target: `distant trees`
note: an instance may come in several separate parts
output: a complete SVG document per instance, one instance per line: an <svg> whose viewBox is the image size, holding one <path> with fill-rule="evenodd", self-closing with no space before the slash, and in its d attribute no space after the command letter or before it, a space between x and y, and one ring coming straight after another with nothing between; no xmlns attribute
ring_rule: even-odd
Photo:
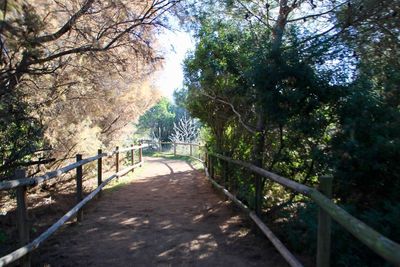
<svg viewBox="0 0 400 267"><path fill-rule="evenodd" d="M58 158L72 153L79 146L80 151L94 151L96 146L109 144L110 140L115 139L129 123L158 100L157 94L148 81L152 72L160 65L162 57L155 52L155 33L157 29L166 25L163 15L171 10L180 1L113 1L81 0L65 1L38 0L34 1L1 1L0 14L0 133L0 162L3 166L0 172L27 160L40 150L50 151Z"/></svg>
<svg viewBox="0 0 400 267"><path fill-rule="evenodd" d="M196 140L198 136L199 126L188 114L186 110L181 107L170 102L167 98L163 97L159 102L140 117L137 126L137 133L143 137L146 136L159 141L168 142L191 142ZM174 96L178 96L177 92Z"/></svg>
<svg viewBox="0 0 400 267"><path fill-rule="evenodd" d="M148 132L149 136L157 140L164 141L169 141L169 137L173 130L173 124L175 120L175 109L173 105L167 98L163 97L158 103L144 113L139 119L137 126L139 131L144 135Z"/></svg>
<svg viewBox="0 0 400 267"><path fill-rule="evenodd" d="M199 126L195 121L192 117L191 119L186 113L183 117L181 117L178 121L174 122L173 132L170 136L170 140L173 142L193 143L197 141L198 141L199 131Z"/></svg>

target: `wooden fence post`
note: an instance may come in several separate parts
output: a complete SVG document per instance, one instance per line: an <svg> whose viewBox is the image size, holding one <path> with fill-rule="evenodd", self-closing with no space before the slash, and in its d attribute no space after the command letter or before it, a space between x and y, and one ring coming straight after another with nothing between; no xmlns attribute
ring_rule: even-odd
<svg viewBox="0 0 400 267"><path fill-rule="evenodd" d="M224 186L228 191L227 176L227 162L223 160L222 161L221 167L222 169L222 176L224 184Z"/></svg>
<svg viewBox="0 0 400 267"><path fill-rule="evenodd" d="M76 194L77 192L76 198L78 204L83 199L82 184L83 169L82 165L76 168L76 183L77 187ZM83 211L82 209L78 212L77 217L77 221L80 222L82 221L83 217ZM82 156L81 154L77 154L76 157L76 161L78 162L82 160Z"/></svg>
<svg viewBox="0 0 400 267"><path fill-rule="evenodd" d="M193 156L192 145L193 144L189 144L190 148L190 156Z"/></svg>
<svg viewBox="0 0 400 267"><path fill-rule="evenodd" d="M210 176L211 174L211 169L212 161L212 157L209 153L208 157L209 167L208 165Z"/></svg>
<svg viewBox="0 0 400 267"><path fill-rule="evenodd" d="M27 188L26 186L16 188L17 206L17 224L19 235L20 246L23 246L29 243L30 237L30 227L28 219L26 194ZM30 254L25 255L20 261L21 266L25 267L29 267L31 265L30 260ZM15 179L25 178L26 176L25 170L21 169L17 169L15 172Z"/></svg>
<svg viewBox="0 0 400 267"><path fill-rule="evenodd" d="M132 147L131 154L131 165L133 166L135 164L134 157L135 150L134 149L134 144L131 144L131 149ZM132 169L132 173L134 170L135 169Z"/></svg>
<svg viewBox="0 0 400 267"><path fill-rule="evenodd" d="M212 157L209 153L208 158L208 169L209 175L212 179L211 174Z"/></svg>
<svg viewBox="0 0 400 267"><path fill-rule="evenodd" d="M119 171L119 147L117 146L115 150L116 152L115 164L116 166L116 173L120 172Z"/></svg>
<svg viewBox="0 0 400 267"><path fill-rule="evenodd" d="M262 192L261 188L262 180L261 176L256 174L255 177L255 211L258 216L260 216L262 212L262 203L263 205L262 196Z"/></svg>
<svg viewBox="0 0 400 267"><path fill-rule="evenodd" d="M202 159L201 156L201 147L199 142L198 147L198 154L199 154L198 158L201 159ZM204 160L205 160L205 159L204 158Z"/></svg>
<svg viewBox="0 0 400 267"><path fill-rule="evenodd" d="M215 161L213 157L210 157L210 176L213 180L214 178L214 167Z"/></svg>
<svg viewBox="0 0 400 267"><path fill-rule="evenodd" d="M142 163L143 153L142 143L140 143L139 154L139 162Z"/></svg>
<svg viewBox="0 0 400 267"><path fill-rule="evenodd" d="M173 143L174 147L174 156L176 156L176 143L175 142Z"/></svg>
<svg viewBox="0 0 400 267"><path fill-rule="evenodd" d="M97 162L97 177L98 185L99 187L102 183L102 157L100 157ZM102 149L98 149L98 155L102 154ZM99 193L99 198L101 195L101 190Z"/></svg>
<svg viewBox="0 0 400 267"><path fill-rule="evenodd" d="M319 208L318 217L318 228L317 251L317 267L330 267L330 257L331 235L331 217L321 208ZM318 178L320 183L319 186L319 191L325 195L326 197L331 198L332 196L332 186L333 176L322 176Z"/></svg>

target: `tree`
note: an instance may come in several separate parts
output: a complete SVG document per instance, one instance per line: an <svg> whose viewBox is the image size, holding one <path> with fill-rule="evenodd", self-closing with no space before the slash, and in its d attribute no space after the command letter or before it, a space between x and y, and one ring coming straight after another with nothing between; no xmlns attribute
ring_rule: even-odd
<svg viewBox="0 0 400 267"><path fill-rule="evenodd" d="M399 240L399 227L391 222L398 220L398 198L399 182L397 161L400 157L398 136L400 129L398 95L399 71L397 54L398 38L392 38L398 33L397 8L396 1L328 1L239 1L229 1L226 9L208 7L198 13L199 23L194 29L198 40L195 51L185 61L185 84L188 94L186 106L192 114L208 126L213 134L207 142L211 149L232 157L250 161L269 170L306 184L315 184L317 176L332 173L335 177L335 200L344 205L354 214L395 240ZM286 214L283 225L299 227L300 231L287 239L301 245L312 243L314 225L309 219L315 207L308 200L283 191L264 181L260 182L267 183L263 194L268 194L268 203L264 203L264 210L277 202L279 209L269 209L269 218ZM342 239L335 249L337 263L349 266L384 265L381 261L363 250L346 234L335 229ZM237 179L240 186L237 196L254 209L254 184L239 175ZM307 12L305 6L313 7ZM303 240L294 237L302 236Z"/></svg>
<svg viewBox="0 0 400 267"><path fill-rule="evenodd" d="M172 133L170 137L171 142L193 143L197 141L198 141L199 129L198 125L196 123L193 118L188 117L186 114L177 121L179 122L174 122L173 132Z"/></svg>
<svg viewBox="0 0 400 267"><path fill-rule="evenodd" d="M70 1L65 4L44 0L31 3L25 2L19 3L13 1L11 6L5 0L3 10L3 19L0 30L2 37L2 65L3 69L0 82L1 95L13 93L17 86L29 80L24 76L33 75L46 75L55 73L59 69L76 64L82 55L98 55L92 60L122 68L121 63L127 60L126 55L121 55L121 50L143 57L149 60L158 60L150 45L152 28L162 24L160 16L179 1L154 1L150 4L142 1L113 1L105 3L93 0L87 0L82 3L78 1ZM46 5L47 9L39 8Z"/></svg>
<svg viewBox="0 0 400 267"><path fill-rule="evenodd" d="M218 22L214 23L205 23L199 34L200 38L196 51L186 62L186 85L189 91L188 102L188 108L193 114L203 120L212 128L218 129L222 126L223 139L228 139L226 144L221 151L232 151L228 154L234 154L235 149L229 137L223 133L231 127L242 132L242 136L247 140L257 138L259 133L256 127L261 106L265 117L263 121L266 127L263 131L264 139L267 135L268 142L261 145L263 167L273 171L278 171L286 175L299 174L295 176L309 179L316 172L313 160L315 149L323 143L322 137L332 120L329 113L340 94L340 88L334 89L323 76L319 76L311 66L303 62L295 49L288 48L281 53L279 65L270 61L269 38L269 30L258 29L256 41L251 29L243 29L237 30L238 25ZM283 159L294 161L284 165L280 163ZM239 128L231 126L238 123ZM292 152L297 151L295 158Z"/></svg>
<svg viewBox="0 0 400 267"><path fill-rule="evenodd" d="M399 89L400 77L399 73L400 69L398 50L400 42L395 36L399 31L400 24L397 18L399 9L399 1L353 1L351 5L345 6L337 15L339 21L343 24L351 24L341 37L341 41L352 50L351 56L357 60L357 67L354 71L354 81L350 84L348 97L339 102L338 116L340 120L340 131L333 137L332 158L340 185L335 189L346 202L355 205L362 211L367 207L379 209L383 206L391 206L390 202L396 203L398 199L395 192L400 189L397 161L400 157L399 150L400 117L399 110L400 93ZM351 21L347 20L349 12L352 14Z"/></svg>
<svg viewBox="0 0 400 267"><path fill-rule="evenodd" d="M158 103L139 118L138 127L139 130L143 131L150 130L150 136L161 141L167 142L173 130L175 117L174 107L167 98L163 97Z"/></svg>
<svg viewBox="0 0 400 267"><path fill-rule="evenodd" d="M110 1L106 2L93 0L58 2L47 0L35 1L2 1L0 29L0 118L0 135L2 146L0 150L4 170L31 158L34 152L44 148L59 157L68 157L80 142L76 142L77 132L82 132L82 127L92 129L92 134L99 144L108 145L113 137L157 100L156 94L147 81L152 77L148 76L160 65L162 57L154 51L156 29L167 26L163 16L180 1ZM63 129L66 123L69 124L67 130Z"/></svg>

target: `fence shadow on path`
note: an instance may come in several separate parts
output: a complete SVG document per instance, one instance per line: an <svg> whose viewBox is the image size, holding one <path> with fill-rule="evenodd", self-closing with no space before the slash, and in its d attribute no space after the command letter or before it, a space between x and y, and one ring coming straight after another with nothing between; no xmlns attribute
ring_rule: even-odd
<svg viewBox="0 0 400 267"><path fill-rule="evenodd" d="M246 218L234 209L219 195L215 192L202 174L184 162L157 158L149 161L142 174L125 186L114 189L106 189L101 199L95 201L88 206L83 222L73 226L66 226L39 249L34 257L34 265L69 266L288 266L265 238L254 235Z"/></svg>

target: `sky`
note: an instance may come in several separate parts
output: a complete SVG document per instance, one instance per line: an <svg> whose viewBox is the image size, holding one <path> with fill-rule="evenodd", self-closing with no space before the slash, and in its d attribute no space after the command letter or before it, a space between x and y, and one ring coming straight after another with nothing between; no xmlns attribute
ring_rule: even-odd
<svg viewBox="0 0 400 267"><path fill-rule="evenodd" d="M159 36L159 40L165 59L163 69L156 74L157 79L155 83L156 87L160 90L163 95L167 97L171 100L173 100L173 93L175 89L182 87L183 83L183 66L182 68L183 61L187 52L194 49L194 41L189 33L182 31L175 30L174 32L170 31L165 31Z"/></svg>

